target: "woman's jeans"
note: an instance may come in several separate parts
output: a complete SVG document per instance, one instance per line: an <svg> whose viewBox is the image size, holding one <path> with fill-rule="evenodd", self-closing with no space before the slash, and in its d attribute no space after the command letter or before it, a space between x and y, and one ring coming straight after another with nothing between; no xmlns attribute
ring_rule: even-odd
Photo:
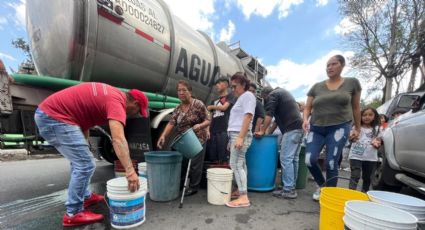
<svg viewBox="0 0 425 230"><path fill-rule="evenodd" d="M296 182L298 174L299 154L303 137L303 129L292 130L287 132L283 134L281 145L280 157L280 161L282 172L282 182L284 191L291 191L295 189Z"/></svg>
<svg viewBox="0 0 425 230"><path fill-rule="evenodd" d="M311 125L309 134L307 135L306 142L306 164L315 181L320 187L325 186L334 187L337 185L338 167L338 162L342 154L343 148L347 141L351 125L351 122L347 122L342 124L330 126L317 126ZM318 157L324 145L326 145L326 186L324 177L318 164Z"/></svg>
<svg viewBox="0 0 425 230"><path fill-rule="evenodd" d="M79 126L67 124L56 120L47 116L42 110L37 109L35 113L35 121L38 127L41 136L59 151L64 157L70 161L71 171L71 176L68 189L68 197L66 203L65 203L68 214L74 214L83 210L83 203L84 199L89 197L91 193L89 186L91 178L95 170L95 162L92 153L90 152L88 144Z"/></svg>
<svg viewBox="0 0 425 230"><path fill-rule="evenodd" d="M229 132L230 143L230 166L234 173L236 183L238 187L239 192L242 196L247 194L247 174L246 157L246 153L252 141L252 134L249 130L244 139L243 147L240 149L235 148L235 142L240 132Z"/></svg>

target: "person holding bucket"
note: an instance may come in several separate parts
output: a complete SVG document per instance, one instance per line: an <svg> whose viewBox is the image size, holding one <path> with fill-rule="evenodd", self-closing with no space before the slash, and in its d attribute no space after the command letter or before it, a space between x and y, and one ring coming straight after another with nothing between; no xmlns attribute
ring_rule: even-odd
<svg viewBox="0 0 425 230"><path fill-rule="evenodd" d="M192 86L186 80L180 80L177 85L177 91L178 97L181 101L181 103L174 111L171 118L157 142L157 148L162 149L166 138L175 126L177 130L177 135L183 135L188 129L192 128L203 147L200 153L191 159L190 172L189 176L190 180L189 188L185 192L185 196L190 196L197 193L201 180L203 164L205 153L205 143L209 137L209 128L210 122L207 109L203 102L192 97Z"/></svg>
<svg viewBox="0 0 425 230"><path fill-rule="evenodd" d="M247 192L247 176L246 153L252 141L252 118L255 113L256 99L252 93L248 91L250 82L248 78L242 72L238 72L231 77L231 88L234 94L238 98L231 110L229 120L228 129L230 149L230 166L233 171L238 188L238 194L240 196L236 199L227 203L225 205L232 208L245 207L249 207L250 203Z"/></svg>
<svg viewBox="0 0 425 230"><path fill-rule="evenodd" d="M87 140L90 128L99 125L109 124L111 132L113 147L117 156L125 170L129 191L134 192L139 189L139 178L134 169L129 154L129 149L124 132L127 117L139 115L147 117L148 100L144 93L135 89L130 90L125 94L118 89L109 85L101 83L87 82L64 89L51 95L38 106L34 117L41 136L59 151L71 164L71 176L68 188L68 195L66 203L66 213L63 217L63 226L74 226L92 223L103 219L103 215L94 213L84 209L95 203L104 201L104 196L90 192L90 182L96 166L93 155L89 149Z"/></svg>
<svg viewBox="0 0 425 230"><path fill-rule="evenodd" d="M350 139L357 139L360 132L360 106L361 86L359 82L356 78L341 77L341 73L345 65L345 60L343 56L339 55L335 55L328 60L326 70L328 76L327 80L315 84L309 91L307 95L308 96L303 116L303 128L308 134L306 140L306 163L318 187L316 191L313 195L313 199L319 201L321 188L323 186L335 187L337 185L338 167L338 163L344 147L349 136L350 128L353 122L354 127ZM318 158L323 146L326 146L326 181L318 164Z"/></svg>

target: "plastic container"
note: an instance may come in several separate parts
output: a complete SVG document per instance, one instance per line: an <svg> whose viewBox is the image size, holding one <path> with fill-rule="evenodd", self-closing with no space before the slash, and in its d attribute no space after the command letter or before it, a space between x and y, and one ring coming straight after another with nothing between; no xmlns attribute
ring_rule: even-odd
<svg viewBox="0 0 425 230"><path fill-rule="evenodd" d="M364 201L348 201L345 205L345 215L343 219L346 226L352 230L382 230L390 229L399 230L417 230L417 218L409 213L402 210L391 207L385 206L374 202Z"/></svg>
<svg viewBox="0 0 425 230"><path fill-rule="evenodd" d="M185 157L189 159L190 159L196 156L196 155L200 153L203 148L202 145L193 130L194 129L189 129L181 135L176 138L171 145L171 148L179 152Z"/></svg>
<svg viewBox="0 0 425 230"><path fill-rule="evenodd" d="M414 197L406 195L391 192L381 191L370 191L367 193L371 201L381 204L397 208L408 212L417 217L419 221L425 221L425 201L421 199Z"/></svg>
<svg viewBox="0 0 425 230"><path fill-rule="evenodd" d="M125 186L119 187L112 185L109 184L111 183L107 183L107 191L116 194L129 194L128 188L126 183L127 179L122 177L120 178L114 178L117 179L122 180ZM139 180L140 186L139 190L142 190L147 191L147 186L148 182L147 182L146 178L139 177ZM113 183L113 180L110 180L107 182L112 181ZM118 182L121 183L121 182L122 181Z"/></svg>
<svg viewBox="0 0 425 230"><path fill-rule="evenodd" d="M207 177L208 181L207 190L207 198L209 203L215 205L223 205L230 201L231 197L231 192L233 175L233 171L229 169L221 168L211 168L207 170Z"/></svg>
<svg viewBox="0 0 425 230"><path fill-rule="evenodd" d="M111 226L117 229L126 229L135 227L141 225L145 220L146 208L145 203L145 199L146 191L142 185L137 192L132 193L128 191L128 183L125 177L121 177L119 178L112 179L107 182L107 190L108 204L110 212L110 216ZM141 184L143 183L141 180ZM144 182L146 184L146 180Z"/></svg>
<svg viewBox="0 0 425 230"><path fill-rule="evenodd" d="M147 164L146 162L142 162L138 164L138 169L139 175L140 177L144 177L147 178Z"/></svg>
<svg viewBox="0 0 425 230"><path fill-rule="evenodd" d="M335 187L324 187L321 189L320 202L320 230L325 230L344 229L344 224L343 219L345 202L352 200L368 200L368 196L364 193L357 191L343 188Z"/></svg>
<svg viewBox="0 0 425 230"><path fill-rule="evenodd" d="M138 169L139 177L144 177L142 178L148 179L147 170L147 164L146 162L142 162L138 164ZM147 189L147 192L149 192L148 186L146 189Z"/></svg>
<svg viewBox="0 0 425 230"><path fill-rule="evenodd" d="M254 191L270 191L274 189L275 185L276 174L277 151L277 135L266 135L261 138L253 138L252 143L247 152L246 156L246 160L248 175L248 189Z"/></svg>
<svg viewBox="0 0 425 230"><path fill-rule="evenodd" d="M170 201L176 199L179 195L180 182L181 170L182 156L179 152L167 151L154 151L150 152L146 152L145 157L147 164L147 174L149 175L148 179L149 195L150 199L154 201Z"/></svg>
<svg viewBox="0 0 425 230"><path fill-rule="evenodd" d="M296 189L304 189L306 186L308 174L308 170L307 166L305 162L305 146L301 146L301 149L299 155L299 161L298 174L296 184Z"/></svg>

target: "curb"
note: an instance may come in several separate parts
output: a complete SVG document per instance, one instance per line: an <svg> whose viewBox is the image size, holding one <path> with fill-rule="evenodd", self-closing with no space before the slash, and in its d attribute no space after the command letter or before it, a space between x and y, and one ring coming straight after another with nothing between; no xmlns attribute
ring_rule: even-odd
<svg viewBox="0 0 425 230"><path fill-rule="evenodd" d="M59 154L51 151L47 152L39 151L30 153L25 149L0 149L0 161L20 161L24 160L41 159L56 158L60 158L63 157Z"/></svg>

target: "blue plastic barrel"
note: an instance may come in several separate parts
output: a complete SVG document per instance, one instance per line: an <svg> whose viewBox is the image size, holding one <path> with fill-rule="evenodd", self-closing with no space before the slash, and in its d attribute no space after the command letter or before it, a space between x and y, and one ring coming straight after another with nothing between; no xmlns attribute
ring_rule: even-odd
<svg viewBox="0 0 425 230"><path fill-rule="evenodd" d="M181 170L182 156L179 152L167 151L154 151L145 153L145 158L147 165L147 174L149 175L148 179L149 195L150 199L154 201L170 201L176 199L179 195Z"/></svg>
<svg viewBox="0 0 425 230"><path fill-rule="evenodd" d="M275 185L276 173L277 165L276 163L278 158L277 154L278 148L277 139L277 135L266 135L261 138L255 138L254 136L252 143L247 152L246 159L248 175L248 189L254 191L270 191L274 189Z"/></svg>

